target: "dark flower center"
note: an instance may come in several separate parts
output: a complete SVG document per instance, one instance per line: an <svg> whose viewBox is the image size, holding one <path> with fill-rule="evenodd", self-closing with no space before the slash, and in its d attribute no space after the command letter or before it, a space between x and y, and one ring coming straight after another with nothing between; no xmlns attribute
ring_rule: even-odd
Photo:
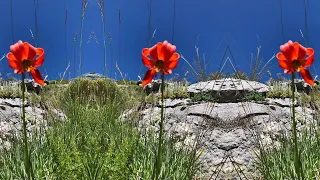
<svg viewBox="0 0 320 180"><path fill-rule="evenodd" d="M155 64L156 70L157 72L161 71L164 67L164 62L161 60L156 60Z"/></svg>
<svg viewBox="0 0 320 180"><path fill-rule="evenodd" d="M32 64L32 60L23 60L22 62L22 66L25 71L29 72L31 69Z"/></svg>
<svg viewBox="0 0 320 180"><path fill-rule="evenodd" d="M293 60L293 69L298 72L300 72L301 69L304 65L304 60L295 59L297 60Z"/></svg>

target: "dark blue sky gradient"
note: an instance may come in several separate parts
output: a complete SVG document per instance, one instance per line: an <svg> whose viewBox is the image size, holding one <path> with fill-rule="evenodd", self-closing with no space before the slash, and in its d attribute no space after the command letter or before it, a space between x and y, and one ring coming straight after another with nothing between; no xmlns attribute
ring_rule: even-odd
<svg viewBox="0 0 320 180"><path fill-rule="evenodd" d="M201 54L205 53L207 68L208 72L217 71L222 59L225 49L229 45L236 61L237 69L244 71L249 71L251 53L257 54L257 46L261 45L261 54L265 62L278 52L280 44L290 39L305 45L305 41L301 36L300 29L308 38L308 46L315 48L315 65L309 69L314 77L317 73L317 69L320 65L318 61L318 53L320 49L320 25L319 21L320 13L319 9L320 5L320 0L307 0L307 16L308 28L306 28L304 7L305 0L282 0L284 39L282 35L282 31L280 11L280 0L196 0L176 0L176 16L174 24L174 0L151 0L152 7L151 26L148 25L149 15L149 0L115 0L111 1L105 0L105 12L107 27L106 31L112 35L112 49L107 41L107 63L109 70L109 77L121 79L114 63L118 62L119 67L127 79L137 80L139 74L142 78L147 69L141 64L141 50L149 45L149 32L156 32L151 44L153 45L159 41L168 40L177 46L177 51L193 64L193 59L196 55L195 46L198 46ZM73 71L79 67L79 38L81 18L80 19L82 5L80 0L38 0L38 28L39 46L45 49L45 64L40 69L43 75L49 74L49 80L59 78L66 68L68 62L72 63L69 71L72 78L78 73ZM90 0L85 14L83 34L83 73L91 71L103 73L103 38L101 18L98 4L96 0ZM14 42L21 40L36 44L31 36L30 30L36 35L34 0L12 0ZM13 41L10 12L10 0L0 0L0 22L2 26L0 36L0 55L7 53ZM178 67L174 72L182 76L191 69L181 58ZM8 73L13 73L13 70L9 68L7 59L3 59L0 63L0 71L4 77ZM284 72L278 66L277 60L273 59L270 69L273 75ZM65 47L65 13L67 7L68 13L66 34L67 42ZM87 44L91 31L96 35L98 43L93 39ZM78 36L76 43L75 58L73 55L74 37L77 32ZM121 13L121 26L119 22L119 9ZM232 72L231 67L224 70ZM263 80L269 79L267 73ZM173 23L175 27L173 36ZM69 78L68 72L65 78Z"/></svg>

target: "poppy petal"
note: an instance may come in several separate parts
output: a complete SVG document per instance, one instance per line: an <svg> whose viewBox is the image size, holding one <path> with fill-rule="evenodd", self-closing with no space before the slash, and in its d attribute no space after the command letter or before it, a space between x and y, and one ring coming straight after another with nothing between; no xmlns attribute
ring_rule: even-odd
<svg viewBox="0 0 320 180"><path fill-rule="evenodd" d="M305 63L305 67L308 67L312 65L314 61L314 50L311 48L307 48L307 53L308 57L306 59Z"/></svg>
<svg viewBox="0 0 320 180"><path fill-rule="evenodd" d="M24 42L24 48L27 54L27 58L26 56L25 59L30 59L28 60L33 59L35 58L37 53L37 49L27 42Z"/></svg>
<svg viewBox="0 0 320 180"><path fill-rule="evenodd" d="M145 56L149 56L150 55L150 51L149 48L144 48L142 51L142 55Z"/></svg>
<svg viewBox="0 0 320 180"><path fill-rule="evenodd" d="M295 70L289 69L285 69L284 72L286 74L292 74L294 71Z"/></svg>
<svg viewBox="0 0 320 180"><path fill-rule="evenodd" d="M9 62L9 66L14 69L20 69L21 68L20 64L21 65L19 62L11 52L10 52L7 54L7 58Z"/></svg>
<svg viewBox="0 0 320 180"><path fill-rule="evenodd" d="M163 44L163 48L162 46L164 53L164 60L166 61L170 59L176 51L176 46L171 44L167 41L164 41Z"/></svg>
<svg viewBox="0 0 320 180"><path fill-rule="evenodd" d="M153 46L154 47L149 48L149 53L152 59L154 60L158 60L159 59L158 56L158 45L159 43Z"/></svg>
<svg viewBox="0 0 320 180"><path fill-rule="evenodd" d="M36 82L42 86L44 86L44 81L41 75L40 71L35 68L32 68L30 72L31 75L35 81Z"/></svg>
<svg viewBox="0 0 320 180"><path fill-rule="evenodd" d="M149 70L146 72L146 73L142 82L142 86L144 86L150 83L155 76L156 75L156 71L153 69Z"/></svg>
<svg viewBox="0 0 320 180"><path fill-rule="evenodd" d="M297 55L297 52L295 52L295 49L292 41L290 39L288 42L283 45L280 46L280 50L286 58L288 61L292 61L296 59Z"/></svg>
<svg viewBox="0 0 320 180"><path fill-rule="evenodd" d="M163 60L161 61L165 60L164 57L165 57L165 53L163 47L163 43L161 42L160 41L157 45L157 50L158 60Z"/></svg>
<svg viewBox="0 0 320 180"><path fill-rule="evenodd" d="M172 74L172 70L170 69L166 69L162 71L164 72L162 73L167 74Z"/></svg>
<svg viewBox="0 0 320 180"><path fill-rule="evenodd" d="M169 69L173 69L177 67L178 61L178 60L180 57L181 56L177 53L174 53L169 60L170 61L165 62L165 68Z"/></svg>
<svg viewBox="0 0 320 180"><path fill-rule="evenodd" d="M314 86L314 84L315 84L311 75L310 71L304 68L301 68L300 73L306 83L311 84L309 85Z"/></svg>
<svg viewBox="0 0 320 180"><path fill-rule="evenodd" d="M181 56L177 53L174 53L169 60L174 61L178 60L180 57Z"/></svg>
<svg viewBox="0 0 320 180"><path fill-rule="evenodd" d="M145 66L149 68L152 68L153 64L154 66L154 61L151 60L147 57L150 53L148 48L144 48L142 51L142 61Z"/></svg>
<svg viewBox="0 0 320 180"><path fill-rule="evenodd" d="M145 66L149 68L152 68L152 64L151 60L147 57L146 56L142 56L142 61Z"/></svg>
<svg viewBox="0 0 320 180"><path fill-rule="evenodd" d="M29 49L29 44L26 42L24 42L21 46L21 53L20 51L21 55L21 61L27 60L28 59Z"/></svg>
<svg viewBox="0 0 320 180"><path fill-rule="evenodd" d="M23 42L20 39L18 42L10 46L10 48L11 52L12 52L18 61L22 61L23 59L23 53L25 53L24 48Z"/></svg>
<svg viewBox="0 0 320 180"><path fill-rule="evenodd" d="M304 59L307 53L307 49L303 46L298 43L299 42L294 42L293 46L294 44L295 53L298 53L294 55L296 56L294 57L297 57L294 59L300 59L298 60Z"/></svg>
<svg viewBox="0 0 320 180"><path fill-rule="evenodd" d="M12 52L8 52L10 53L7 53L6 58L7 56L7 59L11 60L15 60L16 61L17 60L13 53Z"/></svg>
<svg viewBox="0 0 320 180"><path fill-rule="evenodd" d="M279 59L283 60L287 60L285 56L284 56L282 52L280 52L276 54L276 57Z"/></svg>
<svg viewBox="0 0 320 180"><path fill-rule="evenodd" d="M24 72L23 69L14 69L14 73L17 74L22 74Z"/></svg>
<svg viewBox="0 0 320 180"><path fill-rule="evenodd" d="M42 65L44 61L44 49L40 48L36 48L36 54L39 55L38 57L34 62L34 67L38 67Z"/></svg>
<svg viewBox="0 0 320 180"><path fill-rule="evenodd" d="M284 53L279 52L276 56L278 58L279 66L284 69L292 69L292 62L287 60L286 57L282 54Z"/></svg>

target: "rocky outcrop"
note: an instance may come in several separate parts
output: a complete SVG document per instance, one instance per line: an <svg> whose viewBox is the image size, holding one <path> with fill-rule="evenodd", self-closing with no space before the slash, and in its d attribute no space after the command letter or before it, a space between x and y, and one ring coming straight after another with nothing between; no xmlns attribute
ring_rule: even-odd
<svg viewBox="0 0 320 180"><path fill-rule="evenodd" d="M241 178L254 179L258 174L254 167L254 163L257 157L255 153L260 145L267 146L277 144L277 138L290 132L291 126L291 110L289 100L275 99L268 99L263 103L248 102L228 103L213 103L209 102L195 103L188 99L178 100L173 100L167 99L165 102L165 131L181 141L177 145L187 147L196 144L199 151L203 151L201 158L203 166L200 174L206 178L211 177L211 179L237 179ZM152 128L157 132L159 128L157 122L161 109L159 104L158 106L144 109L141 113L141 119L137 125L140 129L148 129ZM298 127L299 131L303 125L313 122L313 110L306 108L297 107Z"/></svg>
<svg viewBox="0 0 320 180"><path fill-rule="evenodd" d="M75 82L79 80L80 79L85 79L94 80L105 79L109 81L114 81L116 80L107 77L101 74L94 72L88 72L90 73L86 73L78 77L71 79L70 78L70 82Z"/></svg>
<svg viewBox="0 0 320 180"><path fill-rule="evenodd" d="M152 93L159 93L161 85L161 81L162 83L161 79L156 79L158 80L152 80L150 83L143 87L145 92L146 92L147 96L148 95ZM174 83L171 83L165 82L165 88L169 88L174 85L172 84ZM137 84L137 85L141 85L142 83L142 81L138 81Z"/></svg>
<svg viewBox="0 0 320 180"><path fill-rule="evenodd" d="M211 95L217 102L238 102L239 99L243 98L249 93L261 93L264 97L269 90L269 87L266 85L262 83L258 82L239 79L227 78L224 79L214 80L210 81L202 82L195 83L188 86L188 92L190 93L191 97L195 95L196 94L203 93Z"/></svg>
<svg viewBox="0 0 320 180"><path fill-rule="evenodd" d="M39 95L42 90L43 87L32 79L25 79L25 84L27 92L34 92ZM48 85L49 83L50 82L45 80L45 84Z"/></svg>
<svg viewBox="0 0 320 180"><path fill-rule="evenodd" d="M291 98L279 99L266 98L258 102L247 102L242 99L250 93L256 93L265 97L269 90L269 86L265 84L257 82L238 79L227 78L225 79L215 80L204 82L199 82L188 86L187 90L191 97L199 94L210 95L216 102L196 102L190 99L165 99L165 131L170 135L179 140L177 144L178 147L191 147L196 145L196 149L203 152L200 159L203 164L200 174L206 179L255 179L260 176L254 167L259 147L263 146L267 147L271 146L276 147L279 143L278 141L281 136L291 135ZM161 107L160 102L153 107L146 107L140 113L140 119L137 124L142 134L151 129L158 133L159 127L158 123L161 111ZM296 117L298 117L298 132L307 125L311 124L317 124L314 110L306 107L302 108L298 102L296 104ZM156 87L152 82L149 87ZM160 87L160 80L157 85Z"/></svg>
<svg viewBox="0 0 320 180"><path fill-rule="evenodd" d="M12 99L0 99L0 150L3 148L9 149L11 147L11 143L13 139L20 136L22 132L22 128L21 109L22 102L20 98ZM31 104L27 101L25 101L25 108L27 124L27 132L29 136L31 132L43 133L50 125L47 115L48 115L48 110L44 110L40 105L35 106L31 106ZM52 109L50 112L53 117L60 119L64 119L65 115L60 111Z"/></svg>

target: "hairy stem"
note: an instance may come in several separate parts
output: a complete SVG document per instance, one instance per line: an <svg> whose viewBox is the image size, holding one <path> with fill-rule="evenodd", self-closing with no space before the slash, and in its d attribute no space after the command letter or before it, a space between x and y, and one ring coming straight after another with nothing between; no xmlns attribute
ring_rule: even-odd
<svg viewBox="0 0 320 180"><path fill-rule="evenodd" d="M28 180L32 179L31 178L31 162L29 157L28 146L27 138L26 125L27 125L25 117L25 84L24 79L25 81L25 75L26 74L22 73L22 111L23 129L23 133L24 151L24 161L25 169L27 174Z"/></svg>
<svg viewBox="0 0 320 180"><path fill-rule="evenodd" d="M158 150L156 162L156 169L155 180L158 180L160 174L162 161L162 142L163 130L164 112L164 74L162 73L161 77L162 81L161 86L161 118L159 126L160 126L159 135Z"/></svg>
<svg viewBox="0 0 320 180"><path fill-rule="evenodd" d="M298 180L300 180L302 176L302 170L301 163L299 155L297 140L297 129L296 131L297 123L295 117L295 82L294 84L295 75L296 74L292 73L292 80L291 84L292 92L292 128L293 132L294 150L294 164L296 173L298 177Z"/></svg>

